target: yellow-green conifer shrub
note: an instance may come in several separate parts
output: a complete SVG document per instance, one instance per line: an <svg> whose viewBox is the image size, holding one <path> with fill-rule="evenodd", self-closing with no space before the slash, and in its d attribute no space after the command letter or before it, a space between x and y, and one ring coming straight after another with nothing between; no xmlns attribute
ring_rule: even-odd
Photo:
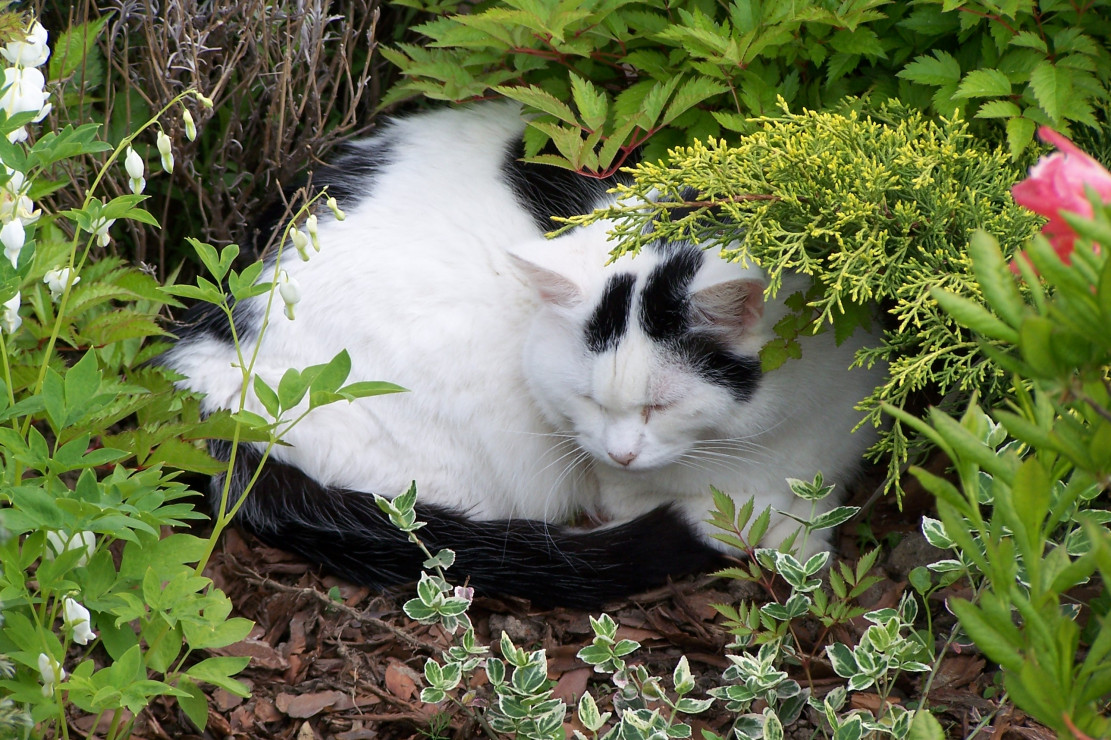
<svg viewBox="0 0 1111 740"><path fill-rule="evenodd" d="M1009 190L1022 173L1003 148L993 148L971 135L962 119L934 121L892 103L867 114L859 103L836 112L809 112L758 119L758 130L731 146L715 139L672 150L665 162L643 162L632 170L636 182L618 189L622 204L570 221L576 223L615 219L616 253L635 252L655 238L689 238L702 243L729 243L726 258L756 262L770 274L769 294L778 291L784 271L799 271L814 276L810 293L787 299L796 312L775 326L777 337L762 352L767 370L800 353L797 337L803 331L830 329L846 337L860 324L878 318L884 328L882 345L860 352L855 362L866 365L881 361L891 364L889 379L864 402L872 423L881 423L881 402L903 407L922 390L933 404L977 389L988 403L1007 392L1008 376L989 361L970 332L941 310L928 291L935 286L972 299L980 299L967 251L969 236L979 227L996 237L1009 257L1037 231L1042 219L1013 203ZM889 485L916 446L898 423L886 431L872 453L891 456Z"/></svg>

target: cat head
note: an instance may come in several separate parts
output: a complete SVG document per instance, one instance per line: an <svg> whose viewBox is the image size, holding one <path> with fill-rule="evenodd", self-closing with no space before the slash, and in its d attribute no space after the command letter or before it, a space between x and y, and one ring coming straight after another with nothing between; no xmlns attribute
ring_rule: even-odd
<svg viewBox="0 0 1111 740"><path fill-rule="evenodd" d="M715 249L707 251L688 243L657 244L635 257L624 257L603 268L606 260L604 225L597 224L549 242L518 249L512 259L521 277L531 285L540 300L525 347L524 370L533 396L548 420L562 431L573 433L580 446L600 462L623 471L652 471L678 461L697 440L742 434L748 404L761 380L758 351L769 338L763 300L765 278L759 269L724 262Z"/></svg>

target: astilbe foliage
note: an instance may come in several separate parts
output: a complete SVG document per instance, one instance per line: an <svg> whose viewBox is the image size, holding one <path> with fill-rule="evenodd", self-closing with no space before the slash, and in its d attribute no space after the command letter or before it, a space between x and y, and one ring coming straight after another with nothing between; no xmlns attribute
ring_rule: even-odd
<svg viewBox="0 0 1111 740"><path fill-rule="evenodd" d="M761 353L768 370L799 354L798 334L811 328L832 329L841 338L874 319L871 306L878 307L884 342L857 354L856 363L890 362L889 379L863 403L874 423L881 422L881 402L904 406L920 391L928 391L935 401L950 393L978 389L987 400L999 398L1008 388L1004 372L986 360L973 335L940 309L928 291L938 286L962 296L979 297L967 252L968 237L979 227L994 235L1009 255L1037 231L1041 219L1014 203L1009 191L1019 172L1002 148L990 148L975 138L961 119L932 121L892 103L867 114L846 106L839 112L805 112L758 120L759 129L732 146L716 140L670 151L667 163L644 162L632 170L635 184L619 187L619 204L570 222L585 223L608 217L615 220L616 253L635 252L651 239L689 238L701 243L730 243L724 257L755 262L770 274L769 293L776 293L786 270L812 275L814 284L809 294L786 297L794 312L776 326L777 337ZM903 427L898 424L886 431L873 452L891 453L890 482L911 452Z"/></svg>
<svg viewBox="0 0 1111 740"><path fill-rule="evenodd" d="M382 50L405 76L386 96L389 102L417 95L458 102L500 94L518 100L539 117L532 121L529 155L535 155L550 138L559 155L547 154L548 161L595 174L613 172L637 144L648 141L648 158L662 156L666 148L730 131L750 132L747 117L774 114L778 95L793 106L830 107L846 96L872 95L877 100L896 99L913 108L949 117L956 111L977 121L977 135L1006 141L1014 158L1030 147L1037 124L1051 125L1066 132L1097 130L1111 72L1106 0L1075 3L1052 0L850 0L846 2L741 0L721 4L702 0L591 0L501 0L474 4L457 0L404 0L404 4L436 13L438 17L415 28L427 41Z"/></svg>

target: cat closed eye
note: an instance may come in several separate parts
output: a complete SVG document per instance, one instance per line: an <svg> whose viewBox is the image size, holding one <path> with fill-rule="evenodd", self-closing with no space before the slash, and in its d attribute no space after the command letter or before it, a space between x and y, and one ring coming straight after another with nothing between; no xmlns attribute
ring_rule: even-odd
<svg viewBox="0 0 1111 740"><path fill-rule="evenodd" d="M642 407L642 416L644 421L647 422L652 414L665 411L671 408L675 404L671 403L662 403L664 404L646 405Z"/></svg>

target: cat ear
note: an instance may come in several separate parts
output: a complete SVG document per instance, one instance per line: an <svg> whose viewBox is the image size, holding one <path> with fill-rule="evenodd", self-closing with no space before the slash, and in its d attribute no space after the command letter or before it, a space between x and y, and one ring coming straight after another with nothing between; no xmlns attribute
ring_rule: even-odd
<svg viewBox="0 0 1111 740"><path fill-rule="evenodd" d="M573 308L583 302L583 291L573 280L555 271L537 264L515 254L509 253L510 261L516 268L537 290L542 300L552 305L563 308Z"/></svg>
<svg viewBox="0 0 1111 740"><path fill-rule="evenodd" d="M764 310L763 281L752 279L742 279L718 283L698 291L691 296L694 320L706 327L720 329L731 332L742 333L758 322L762 318Z"/></svg>

